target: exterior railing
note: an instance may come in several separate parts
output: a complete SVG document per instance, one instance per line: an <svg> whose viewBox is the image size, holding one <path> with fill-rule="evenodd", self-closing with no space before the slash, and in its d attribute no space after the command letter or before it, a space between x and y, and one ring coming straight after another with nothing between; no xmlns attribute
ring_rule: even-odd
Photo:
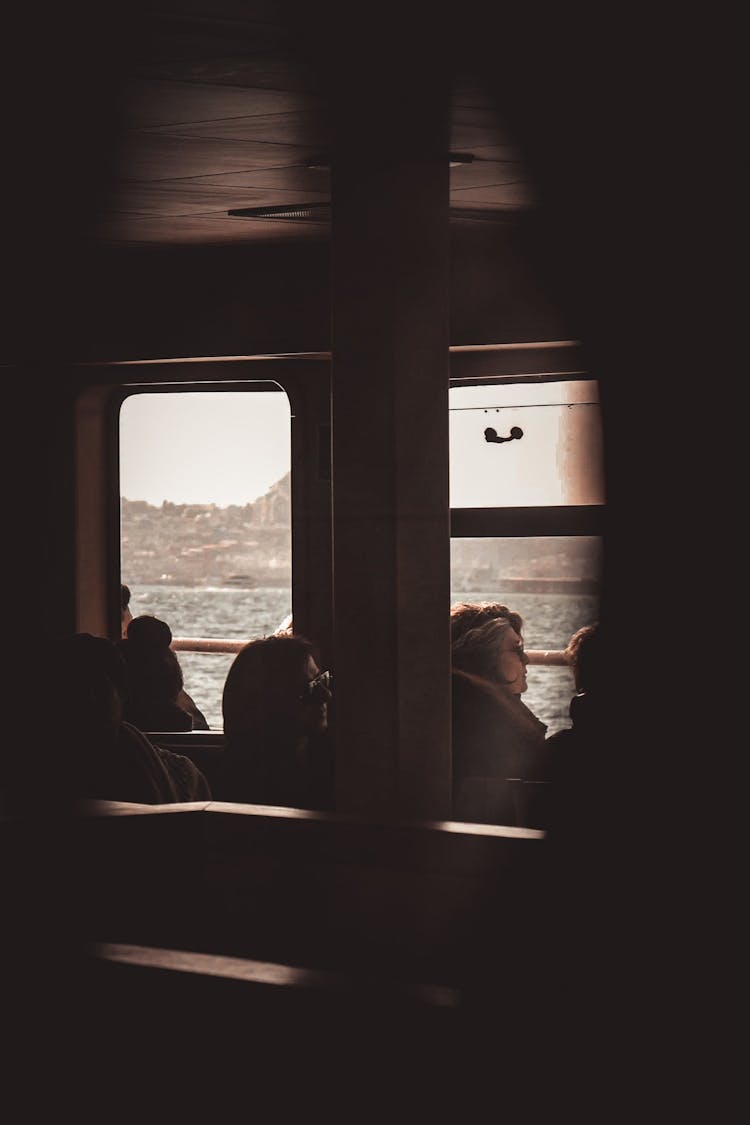
<svg viewBox="0 0 750 1125"><path fill-rule="evenodd" d="M173 650L179 651L205 653L237 653L245 646L246 640L194 638L173 638L171 646ZM567 666L567 661L562 650L541 650L527 649L526 654L531 665L546 665Z"/></svg>

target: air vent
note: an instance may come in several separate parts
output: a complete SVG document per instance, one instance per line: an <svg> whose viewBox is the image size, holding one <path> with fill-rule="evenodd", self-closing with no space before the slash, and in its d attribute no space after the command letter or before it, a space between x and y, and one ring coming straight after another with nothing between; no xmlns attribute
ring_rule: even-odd
<svg viewBox="0 0 750 1125"><path fill-rule="evenodd" d="M232 217L255 220L285 220L290 221L324 223L330 221L330 204L326 203L319 204L306 204L243 208L229 210L227 214Z"/></svg>
<svg viewBox="0 0 750 1125"><path fill-rule="evenodd" d="M228 210L227 216L251 220L282 221L325 224L331 221L331 204L327 203L243 208ZM495 223L505 223L513 221L514 216L510 212L493 209L482 210L478 209L450 207L450 218Z"/></svg>

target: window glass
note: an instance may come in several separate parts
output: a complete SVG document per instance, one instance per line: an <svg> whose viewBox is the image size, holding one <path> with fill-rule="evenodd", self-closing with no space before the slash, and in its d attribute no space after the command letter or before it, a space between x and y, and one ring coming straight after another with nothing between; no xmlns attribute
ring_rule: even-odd
<svg viewBox="0 0 750 1125"><path fill-rule="evenodd" d="M450 387L450 503L452 508L575 505L603 504L604 496L601 424L597 383L593 379L537 383L462 385Z"/></svg>
<svg viewBox="0 0 750 1125"><path fill-rule="evenodd" d="M605 503L601 420L597 382L581 379L546 381L541 377L533 382L460 384L450 388L450 509L471 509L461 523L461 536L451 540L451 602L499 601L519 613L523 620L526 649L559 653L575 630L598 619L601 569L601 539L596 534L558 534L559 518L543 510L600 506ZM527 671L528 688L523 700L548 727L548 734L570 725L568 709L574 689L572 674L565 665L531 663ZM494 538L486 514L505 508L539 508L536 530L543 532L549 522L549 534Z"/></svg>
<svg viewBox="0 0 750 1125"><path fill-rule="evenodd" d="M573 632L598 618L599 608L602 546L600 537L594 536L515 538L454 538L451 542L451 603L500 601L522 616L525 648L529 650L558 651L564 648ZM528 688L522 699L548 727L548 734L570 725L568 709L574 686L572 674L567 666L530 664L527 670Z"/></svg>
<svg viewBox="0 0 750 1125"><path fill-rule="evenodd" d="M175 638L246 640L273 632L291 611L291 417L288 397L281 389L233 392L134 393L122 403L120 419L121 575L131 592L130 609L133 616L152 614L167 622ZM235 654L178 652L187 691L214 730L222 730L221 698L225 677Z"/></svg>

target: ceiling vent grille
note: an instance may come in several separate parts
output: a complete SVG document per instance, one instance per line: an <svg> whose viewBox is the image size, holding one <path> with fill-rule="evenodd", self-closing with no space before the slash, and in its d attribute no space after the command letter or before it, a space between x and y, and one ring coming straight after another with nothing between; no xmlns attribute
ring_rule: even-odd
<svg viewBox="0 0 750 1125"><path fill-rule="evenodd" d="M285 220L290 221L324 223L330 220L331 207L327 202L318 204L305 204L241 208L229 210L227 214L232 217L256 220Z"/></svg>
<svg viewBox="0 0 750 1125"><path fill-rule="evenodd" d="M228 210L227 216L252 220L283 221L324 224L331 221L331 203L320 203L318 204L305 204L240 208ZM484 210L473 208L451 207L449 213L451 219L499 223L512 221L513 215L501 210L493 209Z"/></svg>

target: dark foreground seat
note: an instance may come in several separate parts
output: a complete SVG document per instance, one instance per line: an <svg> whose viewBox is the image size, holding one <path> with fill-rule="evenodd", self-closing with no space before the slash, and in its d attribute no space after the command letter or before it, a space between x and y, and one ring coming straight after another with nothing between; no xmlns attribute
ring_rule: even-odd
<svg viewBox="0 0 750 1125"><path fill-rule="evenodd" d="M217 790L224 749L224 735L222 731L210 731L195 730L179 732L149 732L149 737L155 745L187 757L202 771L213 793Z"/></svg>
<svg viewBox="0 0 750 1125"><path fill-rule="evenodd" d="M93 802L76 823L80 901L84 904L83 931L92 941L157 946L300 966L402 978L426 984L455 985L485 963L499 963L514 944L523 948L525 926L535 933L532 915L545 900L540 888L546 868L543 832L528 829L447 822L371 823L339 814L263 806L211 802L179 805L127 807Z"/></svg>
<svg viewBox="0 0 750 1125"><path fill-rule="evenodd" d="M463 1038L460 991L450 988L426 987L394 978L387 981L358 972L321 970L164 948L104 943L90 947L86 972L87 1024L100 1038L92 1053L101 1060L99 1074L107 1076L103 1094L118 1103L135 1089L143 1099L141 1111L154 1112L154 1093L167 1101L168 1119L179 1110L199 1112L200 1099L207 1097L214 1115L231 1100L235 1113L251 1112L278 1121L297 1120L300 1113L317 1118L322 1108L329 1115L340 1101L350 1109L341 1120L366 1119L365 1114L384 1102L374 1120L392 1114L400 1099L417 1096L419 1106L444 1107L449 1075L456 1069ZM403 1119L411 1118L405 1102Z"/></svg>
<svg viewBox="0 0 750 1125"><path fill-rule="evenodd" d="M486 1074L495 1084L501 1059L505 1094L526 1063L538 1070L545 1039L555 1047L582 996L580 962L575 956L575 910L565 889L552 894L561 871L549 867L546 834L529 829L449 822L372 823L338 814L216 802L155 806L90 802L70 822L57 817L47 838L40 838L39 824L6 819L0 826L18 858L34 859L35 882L20 883L14 916L21 919L33 904L44 906L33 963L27 940L18 949L34 989L17 986L20 1013L31 1021L31 1044L39 1041L39 1022L29 998L39 992L38 963L56 962L54 1018L67 1026L54 1042L68 1047L107 1099L131 1090L148 1099L147 1076L167 1095L173 1112L202 1087L220 1103L233 1084L240 1104L256 1108L260 1090L282 1105L299 1094L304 1109L323 1104L349 1080L357 1087L346 1120L399 1082L410 1084L417 1103L399 1106L401 1119L418 1120L427 1100L438 1110L451 1077L459 1074L464 1098ZM393 1104L379 1106L380 1118L392 1116ZM70 956L80 940L86 955ZM47 902L38 898L44 880Z"/></svg>
<svg viewBox="0 0 750 1125"><path fill-rule="evenodd" d="M551 811L551 787L549 782L490 776L470 776L465 778L457 788L453 803L453 814L455 819L461 822L511 826L544 830L549 826Z"/></svg>

